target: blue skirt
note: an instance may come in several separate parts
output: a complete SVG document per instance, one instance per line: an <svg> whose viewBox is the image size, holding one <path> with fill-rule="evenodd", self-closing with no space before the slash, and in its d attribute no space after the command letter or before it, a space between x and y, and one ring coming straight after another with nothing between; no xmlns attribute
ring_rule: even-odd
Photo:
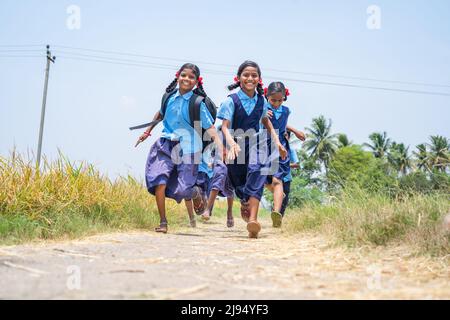
<svg viewBox="0 0 450 320"><path fill-rule="evenodd" d="M243 201L248 201L251 196L261 201L261 199L269 170L269 165L266 148L260 148L257 143L250 146L246 141L244 151L241 146L241 152L245 152L245 159L243 164L235 163L229 164L227 165L228 171L228 176L232 185L233 186L237 197ZM268 144L265 140L263 143Z"/></svg>
<svg viewBox="0 0 450 320"><path fill-rule="evenodd" d="M194 161L194 154L182 155L175 149L179 142L170 140L161 138L153 144L150 150L147 160L145 174L147 188L150 194L155 195L156 186L161 185L166 185L165 196L175 200L179 203L184 199L191 199L193 195L193 187L196 183L198 172L198 165Z"/></svg>
<svg viewBox="0 0 450 320"><path fill-rule="evenodd" d="M215 190L219 191L219 196L224 197L230 198L234 196L234 189L228 177L228 170L226 165L221 161L216 161L214 165L213 173L213 177L211 178L210 185L210 190Z"/></svg>
<svg viewBox="0 0 450 320"><path fill-rule="evenodd" d="M210 179L206 173L202 171L199 171L197 177L197 179L195 185L199 187L200 187L201 191L205 197L209 197Z"/></svg>
<svg viewBox="0 0 450 320"><path fill-rule="evenodd" d="M281 144L284 146L287 152L287 156L284 160L279 156L279 152L276 148L272 154L271 143L271 139L268 140L268 145L270 164L272 168L278 167L276 171L272 170L272 174L268 175L266 183L271 184L272 182L272 177L282 180L289 174L290 170L290 160L289 153L290 147L287 139L283 136L281 136L280 139Z"/></svg>

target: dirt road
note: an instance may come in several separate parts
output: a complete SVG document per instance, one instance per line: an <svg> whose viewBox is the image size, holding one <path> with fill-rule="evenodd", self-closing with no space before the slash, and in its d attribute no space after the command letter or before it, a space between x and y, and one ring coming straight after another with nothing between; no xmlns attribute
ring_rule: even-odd
<svg viewBox="0 0 450 320"><path fill-rule="evenodd" d="M207 224L198 223L197 229L185 228L171 231L166 235L147 232L105 234L74 241L42 242L27 245L0 247L0 299L41 299L347 299L373 299L377 298L394 299L450 299L450 274L447 257L436 259L412 256L408 248L401 247L348 249L331 245L331 241L323 236L307 234L292 236L271 228L269 220L263 220L263 230L259 239L248 239L244 223L237 219L234 229L226 229L224 218L216 218Z"/></svg>

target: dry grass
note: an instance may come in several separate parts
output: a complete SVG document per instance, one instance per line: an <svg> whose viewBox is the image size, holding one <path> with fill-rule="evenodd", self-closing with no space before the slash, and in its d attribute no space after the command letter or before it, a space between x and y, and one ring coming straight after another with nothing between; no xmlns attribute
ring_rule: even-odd
<svg viewBox="0 0 450 320"><path fill-rule="evenodd" d="M51 162L45 161L39 172L33 160L27 160L13 152L9 158L0 157L0 243L7 244L39 239L71 238L113 230L149 229L159 222L159 218L154 198L147 191L142 182L137 181L131 176L118 178L114 182L102 175L91 165L84 162L76 164L71 162L62 155L55 161ZM188 218L183 204L178 206L175 201L167 201L167 207L169 222L175 225L186 222Z"/></svg>
<svg viewBox="0 0 450 320"><path fill-rule="evenodd" d="M378 194L370 194L361 190L346 191L341 197L334 199L329 205L309 205L299 210L291 212L287 215L285 229L291 232L297 232L307 230L319 230L335 237L340 241L351 246L368 244L375 245L385 245L394 242L413 246L417 248L419 252L438 256L450 255L450 234L444 226L445 215L450 212L450 199L448 194L414 195L401 199L394 199Z"/></svg>

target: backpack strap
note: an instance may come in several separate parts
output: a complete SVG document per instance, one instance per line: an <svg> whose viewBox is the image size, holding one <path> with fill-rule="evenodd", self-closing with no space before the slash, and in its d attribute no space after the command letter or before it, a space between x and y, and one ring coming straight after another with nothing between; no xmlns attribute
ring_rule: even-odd
<svg viewBox="0 0 450 320"><path fill-rule="evenodd" d="M167 107L167 102L170 97L174 94L176 93L177 89L175 89L170 92L166 93L164 93L164 94L161 101L161 110L160 108L161 113L163 116L164 117Z"/></svg>
<svg viewBox="0 0 450 320"><path fill-rule="evenodd" d="M200 125L200 127L196 128L194 126L195 121L201 122L200 112L201 108L201 103L204 102L207 108L213 119L213 122L215 122L217 115L217 108L209 97L205 97L195 94L194 93L190 100L189 105L189 114L192 128L197 129L197 132L202 139L203 139L206 130ZM203 150L212 142L207 139L206 141L203 141Z"/></svg>
<svg viewBox="0 0 450 320"><path fill-rule="evenodd" d="M199 95L193 94L191 98L190 97L189 108L189 113L191 125L193 128L194 126L195 121L200 121L200 111L201 101L202 103L205 98L204 97Z"/></svg>

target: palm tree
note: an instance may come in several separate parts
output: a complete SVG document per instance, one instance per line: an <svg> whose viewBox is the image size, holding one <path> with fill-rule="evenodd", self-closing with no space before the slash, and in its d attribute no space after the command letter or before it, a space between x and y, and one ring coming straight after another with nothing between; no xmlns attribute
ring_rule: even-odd
<svg viewBox="0 0 450 320"><path fill-rule="evenodd" d="M405 147L403 143L392 142L388 155L388 159L392 166L402 175L406 175L412 164L411 160L411 156L409 154L409 147Z"/></svg>
<svg viewBox="0 0 450 320"><path fill-rule="evenodd" d="M332 122L330 118L328 122L323 115L322 115L317 118L313 118L312 128L306 128L307 132L307 138L304 144L305 149L309 154L310 157L313 157L321 163L327 172L329 163L335 152L337 148L336 134L331 134L331 128Z"/></svg>
<svg viewBox="0 0 450 320"><path fill-rule="evenodd" d="M337 135L338 145L339 148L350 146L354 143L353 142L349 140L346 134L341 133Z"/></svg>
<svg viewBox="0 0 450 320"><path fill-rule="evenodd" d="M429 158L431 167L436 169L439 171L445 172L447 167L450 165L450 149L449 140L442 136L437 135L430 137L431 143L427 145L430 147L430 151Z"/></svg>
<svg viewBox="0 0 450 320"><path fill-rule="evenodd" d="M369 138L372 142L372 144L366 143L362 144L365 146L371 149L371 150L376 158L380 158L382 159L386 156L388 151L391 144L391 142L389 138L387 138L387 133L385 132L381 133L375 132L371 134L370 133Z"/></svg>
<svg viewBox="0 0 450 320"><path fill-rule="evenodd" d="M429 159L429 155L426 144L423 143L416 146L416 147L418 151L414 151L413 154L415 155L417 167L419 170L426 171L430 171Z"/></svg>

